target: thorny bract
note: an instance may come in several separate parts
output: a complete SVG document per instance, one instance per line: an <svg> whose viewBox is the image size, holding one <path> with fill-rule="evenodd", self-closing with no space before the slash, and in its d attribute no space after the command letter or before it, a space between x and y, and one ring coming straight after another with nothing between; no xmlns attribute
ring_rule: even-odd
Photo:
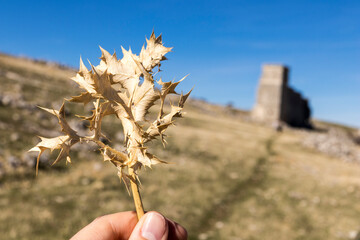
<svg viewBox="0 0 360 240"><path fill-rule="evenodd" d="M75 130L70 127L65 118L65 107L63 103L59 111L51 109L41 108L57 117L64 135L53 138L40 137L41 142L28 151L38 151L36 170L37 174L41 154L47 149L51 150L60 149L60 153L53 164L63 159L71 163L69 154L71 147L78 143L93 142L98 145L105 161L109 161L117 167L119 177L127 184L132 177L128 174L130 170L135 173L135 179L142 166L152 167L152 165L164 162L149 152L145 144L159 136L165 146L164 133L168 127L172 125L175 117L181 117L184 104L191 91L184 95L182 93L177 106L171 105L170 113L164 114L164 103L168 94L177 94L175 88L184 78L177 82L164 82L160 79L157 83L162 87L158 90L154 84L154 68L158 67L160 71L161 61L166 60L165 54L173 49L163 46L161 35L157 37L152 32L150 39L146 39L147 47L143 46L139 55L133 54L131 50L127 51L122 48L123 58L118 60L115 52L113 55L100 47L102 54L100 63L97 67L92 65L89 71L81 59L79 72L72 78L84 91L78 96L73 97L68 101L86 104L92 103L94 107L91 116L84 117L78 116L82 119L89 121L89 128L93 132L93 136L80 136ZM118 151L100 141L100 137L104 136L101 130L102 119L109 115L115 115L122 123L124 132L126 151ZM153 106L156 100L160 100L160 108L156 118L146 130L141 124L148 112L149 108Z"/></svg>

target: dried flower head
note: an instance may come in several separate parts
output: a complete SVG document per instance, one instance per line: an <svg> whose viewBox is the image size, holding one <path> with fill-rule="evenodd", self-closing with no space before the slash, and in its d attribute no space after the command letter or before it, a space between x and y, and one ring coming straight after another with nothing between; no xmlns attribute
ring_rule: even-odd
<svg viewBox="0 0 360 240"><path fill-rule="evenodd" d="M184 95L181 95L177 106L171 105L170 113L164 114L164 108L165 98L170 94L177 94L175 88L183 79L177 82L164 82L160 79L157 83L162 87L158 90L154 84L154 67L160 68L161 61L166 60L165 54L170 52L171 48L163 46L161 35L157 37L152 32L150 39L146 39L147 45L142 47L140 55L133 54L131 50L127 51L122 48L123 58L117 60L116 53L112 54L100 47L102 53L100 65L96 66L91 65L90 71L80 58L80 70L73 79L84 91L78 96L73 97L68 101L86 104L92 103L94 107L91 116L81 118L90 122L89 128L93 132L93 136L81 136L69 126L65 118L64 103L59 111L51 109L41 108L57 117L64 135L53 138L40 137L41 142L28 151L38 151L37 168L38 173L39 158L45 150L61 149L55 163L65 158L67 162L71 162L69 154L71 147L75 144L81 142L95 142L100 149L105 161L109 161L117 167L119 176L125 183L136 182L138 170L143 166L151 167L152 165L164 162L149 152L145 144L155 138L159 137L165 146L164 133L168 127L172 125L175 117L181 117L184 104L191 91ZM101 142L99 138L104 136L101 129L102 119L109 115L114 115L122 122L125 139L126 151L119 151ZM146 130L140 123L144 121L149 109L154 105L156 100L160 100L160 108L156 118Z"/></svg>

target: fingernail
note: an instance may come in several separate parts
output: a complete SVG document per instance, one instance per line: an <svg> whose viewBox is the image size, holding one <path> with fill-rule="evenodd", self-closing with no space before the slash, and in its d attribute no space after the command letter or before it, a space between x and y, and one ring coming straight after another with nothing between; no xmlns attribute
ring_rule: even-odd
<svg viewBox="0 0 360 240"><path fill-rule="evenodd" d="M157 213L153 212L152 212L147 215L144 223L142 227L141 232L142 237L148 240L161 240L165 233L166 229L166 224L165 220L163 216Z"/></svg>

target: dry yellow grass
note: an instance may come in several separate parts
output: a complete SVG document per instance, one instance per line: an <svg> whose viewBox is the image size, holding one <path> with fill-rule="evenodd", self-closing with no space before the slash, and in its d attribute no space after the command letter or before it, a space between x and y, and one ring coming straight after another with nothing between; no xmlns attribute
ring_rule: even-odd
<svg viewBox="0 0 360 240"><path fill-rule="evenodd" d="M142 190L145 209L159 211L184 225L189 231L190 239L228 239L232 240L249 239L351 239L360 228L359 222L360 210L360 165L344 162L301 146L302 134L288 129L279 134L264 126L242 121L235 116L224 114L220 108L207 105L206 111L201 111L191 103L186 109L187 117L177 122L175 129L169 129L168 147L164 150L160 143L152 146L159 157L173 163L165 166L156 166L140 175L144 187ZM92 152L83 152L74 156L73 165L47 171L42 171L36 180L33 176L4 178L0 186L0 233L2 239L67 239L93 219L104 214L133 209L133 204L124 187L120 185L114 169L110 164L103 163L100 156ZM121 130L118 126L110 131ZM24 151L28 149L24 143Z"/></svg>
<svg viewBox="0 0 360 240"><path fill-rule="evenodd" d="M11 66L19 68L24 70L25 71L33 72L39 74L44 75L50 78L57 78L67 80L71 77L73 76L76 71L68 68L60 68L58 65L44 62L45 63L42 63L36 62L30 59L24 58L19 58L8 55L0 54L0 64L3 66Z"/></svg>

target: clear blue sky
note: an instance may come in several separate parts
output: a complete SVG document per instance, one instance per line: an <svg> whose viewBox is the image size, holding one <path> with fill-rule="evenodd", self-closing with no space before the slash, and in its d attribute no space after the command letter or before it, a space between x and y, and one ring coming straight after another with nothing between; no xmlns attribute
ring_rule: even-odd
<svg viewBox="0 0 360 240"><path fill-rule="evenodd" d="M120 45L138 52L153 28L156 33L162 33L165 45L174 47L173 52L167 55L169 59L162 67L164 80L179 79L190 72L188 79L182 83L182 89L186 91L195 85L193 96L206 99L210 102L224 104L231 102L238 108L251 109L255 100L256 86L259 78L261 63L282 63L291 67L290 84L309 98L314 117L360 127L360 1L333 0L291 1L272 1L268 0L256 1L183 1L65 1L8 1L0 0L0 51L7 53L55 61L78 68L79 55L97 65L100 54L99 45L111 52L115 49L121 57Z"/></svg>

